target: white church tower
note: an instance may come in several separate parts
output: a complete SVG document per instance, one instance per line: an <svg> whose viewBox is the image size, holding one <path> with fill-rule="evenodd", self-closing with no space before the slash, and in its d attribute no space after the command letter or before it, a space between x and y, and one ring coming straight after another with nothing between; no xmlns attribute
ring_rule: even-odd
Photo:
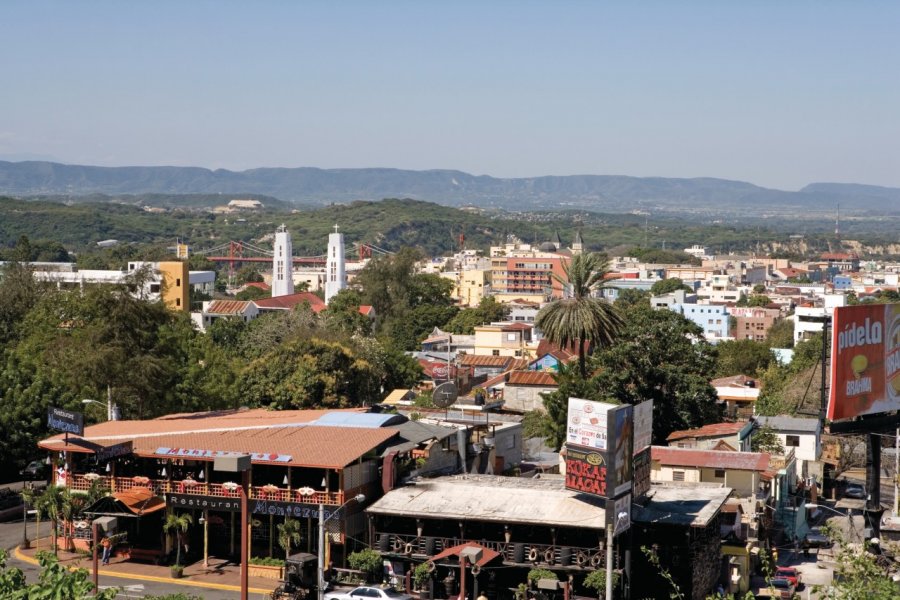
<svg viewBox="0 0 900 600"><path fill-rule="evenodd" d="M275 234L273 261L273 271L271 289L271 293L272 297L283 296L293 294L294 290L292 272L292 246L291 237L284 224L282 224Z"/></svg>
<svg viewBox="0 0 900 600"><path fill-rule="evenodd" d="M326 305L341 290L346 287L345 261L344 256L345 249L344 246L343 234L338 232L338 225L334 225L335 231L329 235L326 268L325 299Z"/></svg>

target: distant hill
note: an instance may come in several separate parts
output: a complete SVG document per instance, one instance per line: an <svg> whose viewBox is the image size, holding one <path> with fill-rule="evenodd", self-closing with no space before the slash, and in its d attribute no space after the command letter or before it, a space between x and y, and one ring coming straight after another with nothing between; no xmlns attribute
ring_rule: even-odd
<svg viewBox="0 0 900 600"><path fill-rule="evenodd" d="M571 209L618 213L640 211L704 216L744 213L750 208L773 219L783 214L834 212L838 203L842 212L868 214L899 213L900 189L848 184L813 183L797 193L766 188L744 182L710 178L689 179L592 175L555 176L509 179L479 176L452 170L413 171L394 169L259 168L239 172L191 167L105 167L70 165L48 162L0 162L0 193L21 197L101 194L109 196L152 194L259 194L309 206L398 197L426 200L452 206L472 205L510 210Z"/></svg>

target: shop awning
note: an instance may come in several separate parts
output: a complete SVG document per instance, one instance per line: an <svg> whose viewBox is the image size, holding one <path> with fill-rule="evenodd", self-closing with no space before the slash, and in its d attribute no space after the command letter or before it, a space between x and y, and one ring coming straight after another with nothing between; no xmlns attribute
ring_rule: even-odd
<svg viewBox="0 0 900 600"><path fill-rule="evenodd" d="M482 567L493 560L500 555L498 552L484 547L474 542L467 543L458 545L444 550L431 558L431 562L436 562L442 559L454 556L459 557L461 551L467 548L478 548L482 550L482 558L476 563Z"/></svg>
<svg viewBox="0 0 900 600"><path fill-rule="evenodd" d="M151 492L147 487L135 487L126 491L118 492L100 499L84 511L88 514L98 516L109 516L140 517L164 509L166 505L165 501Z"/></svg>

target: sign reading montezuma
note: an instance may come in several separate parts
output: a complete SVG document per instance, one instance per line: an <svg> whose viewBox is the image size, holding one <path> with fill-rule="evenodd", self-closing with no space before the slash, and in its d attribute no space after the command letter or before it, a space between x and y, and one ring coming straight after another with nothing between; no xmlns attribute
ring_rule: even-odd
<svg viewBox="0 0 900 600"><path fill-rule="evenodd" d="M566 444L566 472L565 476L566 488L570 490L587 493L604 497L608 497L607 489L608 477L608 463L606 453L591 449Z"/></svg>
<svg viewBox="0 0 900 600"><path fill-rule="evenodd" d="M318 505L296 502L286 502L257 499L248 499L248 510L251 514L298 518L307 518L318 521L319 515ZM241 512L241 501L239 497L224 497L174 493L168 493L165 498L168 505L178 508L195 509L229 512ZM327 507L324 512L325 520L331 519L335 512L333 507Z"/></svg>
<svg viewBox="0 0 900 600"><path fill-rule="evenodd" d="M169 457L192 458L212 458L234 454L234 452L197 449L177 448L160 447L155 450L154 454L160 456ZM292 460L292 455L288 455L271 453L250 453L252 461L268 462L287 463Z"/></svg>

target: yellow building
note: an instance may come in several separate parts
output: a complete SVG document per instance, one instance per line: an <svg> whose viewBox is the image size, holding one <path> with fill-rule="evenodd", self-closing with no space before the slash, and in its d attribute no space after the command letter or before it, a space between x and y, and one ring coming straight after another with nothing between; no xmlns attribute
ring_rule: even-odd
<svg viewBox="0 0 900 600"><path fill-rule="evenodd" d="M514 323L500 323L475 327L475 340L474 355L493 356L530 357L529 347L531 343L533 325L519 322Z"/></svg>
<svg viewBox="0 0 900 600"><path fill-rule="evenodd" d="M491 286L491 270L479 270L473 269L456 272L448 272L440 273L441 276L453 282L454 286L450 295L456 300L460 306L473 307L477 307L490 290Z"/></svg>
<svg viewBox="0 0 900 600"><path fill-rule="evenodd" d="M187 262L179 261L158 262L158 268L161 278L161 296L166 305L173 310L190 311L189 282L189 271Z"/></svg>

